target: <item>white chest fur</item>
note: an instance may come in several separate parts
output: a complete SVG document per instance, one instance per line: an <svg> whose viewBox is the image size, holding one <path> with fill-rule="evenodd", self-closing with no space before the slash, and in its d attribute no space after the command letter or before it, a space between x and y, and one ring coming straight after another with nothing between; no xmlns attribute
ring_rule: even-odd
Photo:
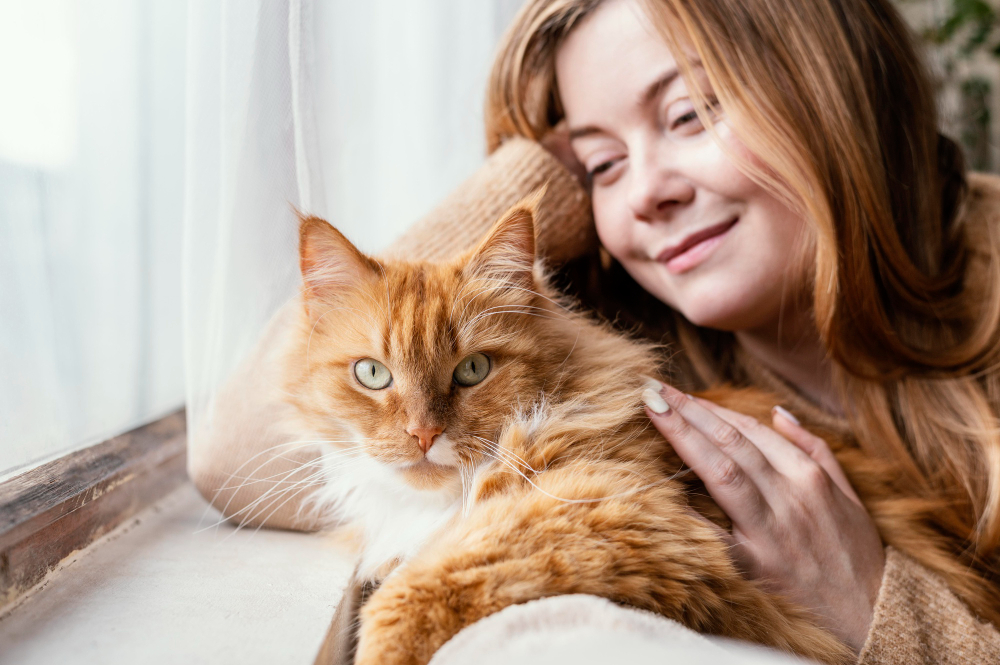
<svg viewBox="0 0 1000 665"><path fill-rule="evenodd" d="M383 564L396 559L405 560L413 555L428 538L448 521L459 510L461 503L461 489L449 487L435 491L418 490L410 486L391 468L362 454L347 465L335 462L326 466L327 483L311 497L317 508L334 516L338 523L348 523L359 526L362 530L365 542L360 571L362 575L371 574Z"/></svg>

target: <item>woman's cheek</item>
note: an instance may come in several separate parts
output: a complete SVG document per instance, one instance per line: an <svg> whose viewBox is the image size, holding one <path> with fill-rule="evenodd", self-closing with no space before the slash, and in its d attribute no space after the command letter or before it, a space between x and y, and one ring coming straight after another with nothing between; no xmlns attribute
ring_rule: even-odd
<svg viewBox="0 0 1000 665"><path fill-rule="evenodd" d="M620 261L629 260L630 242L631 235L628 228L629 224L620 213L616 214L613 198L608 193L593 189L592 196L592 205L596 229L600 240L604 248L616 259Z"/></svg>

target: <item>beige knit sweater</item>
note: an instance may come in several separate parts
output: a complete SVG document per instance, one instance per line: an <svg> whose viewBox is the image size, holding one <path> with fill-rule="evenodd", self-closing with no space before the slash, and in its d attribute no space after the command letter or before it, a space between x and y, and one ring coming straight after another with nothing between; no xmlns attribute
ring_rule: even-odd
<svg viewBox="0 0 1000 665"><path fill-rule="evenodd" d="M269 502L264 494L276 486L269 478L298 479L295 467L314 458L315 453L293 451L261 464L262 452L289 438L280 425L285 407L277 391L280 368L275 351L299 303L292 301L276 315L254 353L220 392L211 422L192 434L188 470L203 495L228 516L276 528L311 529L318 525L297 515L301 497L281 496L281 501ZM537 223L539 249L555 265L594 249L596 242L587 194L569 172L539 144L523 139L512 139L494 152L477 173L459 187L448 199L396 241L387 253L413 259L441 259L467 248L480 239L504 210L542 185L548 185ZM896 550L887 547L885 570L871 628L858 662L867 664L912 663L976 664L1000 661L1000 634L995 626L981 622L950 592L941 579ZM811 419L842 426L792 390L788 385L745 357L745 368L752 381L780 394L794 411L809 412ZM1000 180L979 176L972 179L973 201L969 214L1000 219ZM247 475L247 469L257 467L251 476L255 481L233 489L232 477Z"/></svg>

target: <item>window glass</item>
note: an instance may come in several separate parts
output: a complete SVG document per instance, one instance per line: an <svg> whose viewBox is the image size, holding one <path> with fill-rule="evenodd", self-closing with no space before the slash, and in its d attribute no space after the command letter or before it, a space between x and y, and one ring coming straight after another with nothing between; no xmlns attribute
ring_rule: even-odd
<svg viewBox="0 0 1000 665"><path fill-rule="evenodd" d="M183 399L181 319L181 238L183 203L186 3L101 0L81 4L72 0L1 0L0 9L0 252L0 474L124 431L181 406Z"/></svg>

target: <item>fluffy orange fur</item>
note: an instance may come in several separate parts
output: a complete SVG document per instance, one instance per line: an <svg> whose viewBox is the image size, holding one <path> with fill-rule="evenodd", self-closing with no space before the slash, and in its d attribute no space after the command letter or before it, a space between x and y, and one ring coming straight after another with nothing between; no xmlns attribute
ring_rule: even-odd
<svg viewBox="0 0 1000 665"><path fill-rule="evenodd" d="M399 482L426 492L452 492L463 508L388 576L363 608L357 664L421 664L464 626L510 605L557 594L588 593L670 617L698 631L756 642L830 663L851 662L852 654L806 612L742 576L716 531L695 516L694 510L725 528L727 521L692 474L683 474L681 461L647 419L639 395L646 376L659 376L664 354L652 345L629 338L577 310L551 288L535 257L532 200L509 210L477 248L447 263L425 263L379 260L363 255L326 222L312 217L301 222L301 265L305 285L301 331L289 351L288 392L306 427L335 440L344 436L342 420L366 455L395 470ZM866 459L852 442L812 428L828 440L879 527L884 540L943 576L952 589L986 619L998 620L989 598L996 592L977 572L958 563L951 543L930 525L942 506L909 496L891 469ZM753 417L767 419L775 398L759 391L722 388L703 396ZM453 450L454 465L430 462L411 431L415 426L442 430ZM457 364L471 353L483 353L492 361L489 375L478 385L463 388L451 378ZM373 357L392 371L392 386L382 390L366 389L353 374L354 362Z"/></svg>

